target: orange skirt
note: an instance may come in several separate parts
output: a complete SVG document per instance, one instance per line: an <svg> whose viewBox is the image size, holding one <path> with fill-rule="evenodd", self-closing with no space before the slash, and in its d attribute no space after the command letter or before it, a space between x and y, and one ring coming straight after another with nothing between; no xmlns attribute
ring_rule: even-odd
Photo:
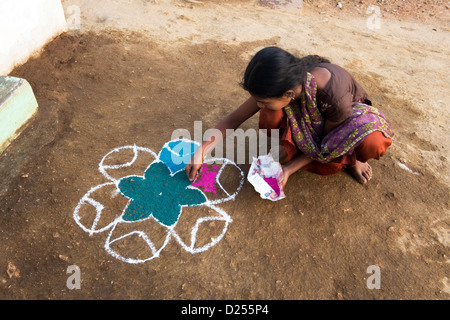
<svg viewBox="0 0 450 320"><path fill-rule="evenodd" d="M330 175L338 173L347 166L354 166L357 160L361 162L366 162L370 159L379 159L385 154L388 147L392 144L392 140L384 136L382 132L377 131L370 134L354 149L353 153L342 156L328 163L322 163L313 161L301 169L317 174L324 175ZM261 109L259 119L259 129L266 129L270 136L270 129L280 129L280 143L285 149L288 160L292 159L297 153L302 152L297 148L293 139L290 127L287 123L287 118L283 110L277 110Z"/></svg>

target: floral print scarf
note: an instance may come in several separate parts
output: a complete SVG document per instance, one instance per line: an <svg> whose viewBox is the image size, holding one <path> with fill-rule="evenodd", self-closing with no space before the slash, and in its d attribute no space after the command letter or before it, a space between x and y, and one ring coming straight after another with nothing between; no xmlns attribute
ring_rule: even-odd
<svg viewBox="0 0 450 320"><path fill-rule="evenodd" d="M390 138L394 135L385 117L377 108L361 103L357 103L353 105L353 115L348 118L340 125L323 137L323 129L325 121L318 108L316 100L317 86L315 78L308 72L300 100L291 103L283 109L287 116L292 132L293 139L298 148L307 156L321 163L327 163L332 161L337 158L346 154L352 154L354 149L361 143L366 136L376 131L381 131L386 137Z"/></svg>

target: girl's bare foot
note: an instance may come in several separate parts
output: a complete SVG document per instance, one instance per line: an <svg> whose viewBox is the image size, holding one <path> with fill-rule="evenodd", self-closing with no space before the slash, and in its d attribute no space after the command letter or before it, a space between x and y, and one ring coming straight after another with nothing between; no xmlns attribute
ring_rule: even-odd
<svg viewBox="0 0 450 320"><path fill-rule="evenodd" d="M357 161L355 166L351 167L347 167L350 172L355 178L359 183L364 184L368 182L372 177L372 170L371 166L367 163L362 163L364 162Z"/></svg>

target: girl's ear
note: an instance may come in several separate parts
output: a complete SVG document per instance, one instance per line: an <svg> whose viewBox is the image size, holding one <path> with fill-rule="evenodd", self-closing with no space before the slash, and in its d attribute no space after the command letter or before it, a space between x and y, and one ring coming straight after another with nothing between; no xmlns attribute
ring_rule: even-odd
<svg viewBox="0 0 450 320"><path fill-rule="evenodd" d="M282 95L292 100L296 99L301 93L302 91L303 90L301 85L300 85L295 88L290 90L288 90Z"/></svg>
<svg viewBox="0 0 450 320"><path fill-rule="evenodd" d="M296 99L295 98L296 95L294 90L289 90L287 91L283 94L286 98L292 99Z"/></svg>

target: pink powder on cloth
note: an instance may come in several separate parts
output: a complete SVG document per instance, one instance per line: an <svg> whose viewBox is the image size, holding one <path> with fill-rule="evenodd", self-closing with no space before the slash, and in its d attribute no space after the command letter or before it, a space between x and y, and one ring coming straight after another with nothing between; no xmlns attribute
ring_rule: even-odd
<svg viewBox="0 0 450 320"><path fill-rule="evenodd" d="M262 178L267 182L272 189L276 192L277 196L280 196L280 187L279 187L277 179L273 177L266 177Z"/></svg>

